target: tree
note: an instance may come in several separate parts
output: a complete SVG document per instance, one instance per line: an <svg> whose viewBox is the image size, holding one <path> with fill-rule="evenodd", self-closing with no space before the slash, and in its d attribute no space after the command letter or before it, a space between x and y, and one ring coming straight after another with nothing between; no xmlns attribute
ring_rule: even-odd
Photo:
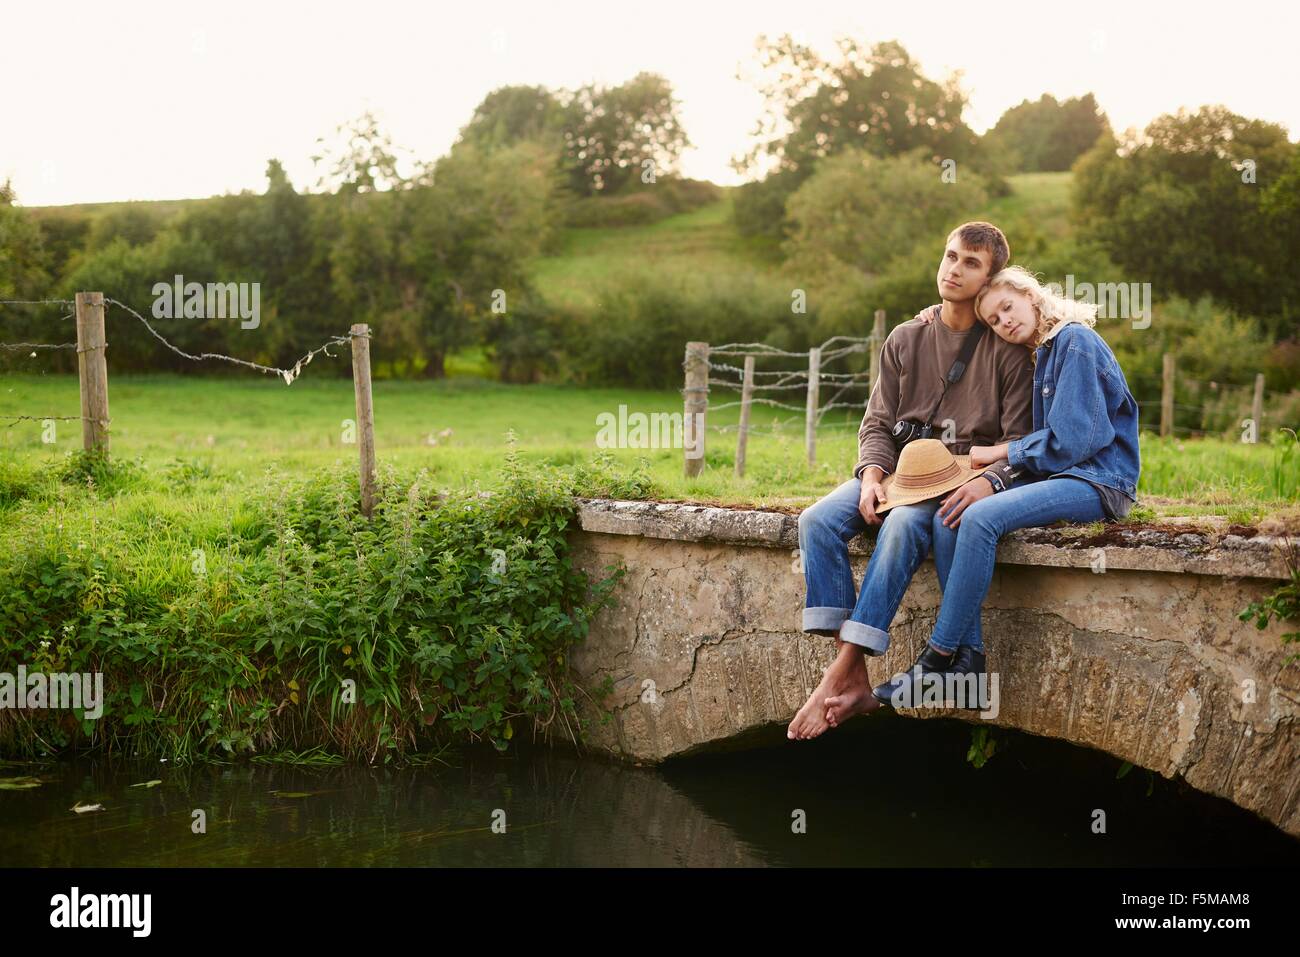
<svg viewBox="0 0 1300 957"><path fill-rule="evenodd" d="M820 163L816 172L791 196L786 208L792 235L785 245L788 271L797 276L800 284L814 287L825 306L823 314L836 329L861 320L869 310L864 304L873 283L920 248L931 286L947 232L987 204L988 191L978 174L965 173L954 183L942 182L935 165L920 150L906 156L880 158L862 150L846 150Z"/></svg>
<svg viewBox="0 0 1300 957"><path fill-rule="evenodd" d="M570 186L579 195L614 194L640 182L644 171L650 169L659 174L676 170L682 151L691 145L678 115L678 105L667 79L644 71L626 83L611 89L588 84L564 98L566 117L563 129L563 146Z"/></svg>
<svg viewBox="0 0 1300 957"><path fill-rule="evenodd" d="M162 217L147 203L134 202L112 207L95 217L91 224L86 244L87 251L94 252L107 246L119 237L131 246L142 246L153 240L163 226Z"/></svg>
<svg viewBox="0 0 1300 957"><path fill-rule="evenodd" d="M1261 211L1264 217L1264 228L1277 250L1292 253L1300 248L1300 148L1293 151L1289 165L1266 190L1261 200ZM1277 298L1279 302L1278 323L1272 330L1278 335L1300 336L1300 325L1294 321L1300 314L1300 272L1284 266L1270 277L1276 285ZM1300 361L1293 361L1300 368Z"/></svg>
<svg viewBox="0 0 1300 957"><path fill-rule="evenodd" d="M1114 280L1151 282L1157 299L1177 294L1194 300L1207 294L1243 312L1261 317L1277 331L1294 315L1294 300L1287 300L1288 248L1270 228L1269 210L1284 210L1285 175L1297 152L1281 126L1239 116L1220 106L1206 106L1194 113L1184 110L1155 119L1140 136L1130 131L1120 142L1105 134L1075 167L1074 213L1087 238L1097 241L1127 275Z"/></svg>
<svg viewBox="0 0 1300 957"><path fill-rule="evenodd" d="M1046 93L1037 101L1026 100L1005 112L996 125L985 135L988 145L1001 149L1012 158L1013 168L1019 171L1065 171L1110 128L1092 93L1060 102Z"/></svg>
<svg viewBox="0 0 1300 957"><path fill-rule="evenodd" d="M420 165L411 177L400 176L390 141L375 123L355 124L344 150L320 159L340 187L331 204L337 226L329 256L334 289L346 309L384 332L371 347L377 358L406 359L421 355L426 376L442 377L448 352L478 339L477 322L504 298L505 309L530 293L524 263L545 241L552 222L549 213L558 179L553 157L544 145L530 141L485 149L466 141L434 163Z"/></svg>
<svg viewBox="0 0 1300 957"><path fill-rule="evenodd" d="M44 287L48 280L44 268L44 256L40 231L28 212L16 205L16 194L9 180L0 186L0 298L43 298L47 291Z"/></svg>
<svg viewBox="0 0 1300 957"><path fill-rule="evenodd" d="M781 168L801 169L845 149L856 148L878 156L899 155L921 148L935 159L969 160L978 150L978 139L960 118L967 102L955 76L941 84L927 78L898 41L876 43L867 53L850 37L837 41L842 60L832 64L786 35L771 43L761 36L758 42L762 67L777 76L759 87L768 105L753 134L760 140L748 154L732 163L739 172L755 172L763 162L775 160Z"/></svg>
<svg viewBox="0 0 1300 957"><path fill-rule="evenodd" d="M558 149L563 141L565 125L569 115L557 96L542 86L502 86L490 92L476 108L469 122L460 132L459 142L472 145L486 152L499 147L509 148L523 141L553 141Z"/></svg>
<svg viewBox="0 0 1300 957"><path fill-rule="evenodd" d="M773 42L762 36L757 42L761 67L769 77L758 84L767 105L755 129L756 146L731 164L739 173L768 173L766 180L742 186L736 200L737 225L752 234L757 223L770 235L780 234L781 224L769 215L811 174L820 161L850 149L881 157L920 152L936 163L949 160L978 169L982 162L979 139L961 119L967 101L955 76L942 83L927 78L904 48L895 41L877 43L866 52L851 37L837 40L841 58L832 64L786 34Z"/></svg>

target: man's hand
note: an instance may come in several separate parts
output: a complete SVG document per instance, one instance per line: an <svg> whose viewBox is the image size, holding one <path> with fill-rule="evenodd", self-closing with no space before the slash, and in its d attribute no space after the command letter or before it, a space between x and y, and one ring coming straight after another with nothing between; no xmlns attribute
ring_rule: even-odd
<svg viewBox="0 0 1300 957"><path fill-rule="evenodd" d="M960 487L942 500L937 514L943 519L942 523L945 527L958 528L962 514L970 504L994 494L993 485L982 476L978 476Z"/></svg>
<svg viewBox="0 0 1300 957"><path fill-rule="evenodd" d="M859 511L868 525L880 525L885 518L876 512L876 506L883 500L882 473L877 467L870 467L863 472L861 479L861 491L859 505Z"/></svg>

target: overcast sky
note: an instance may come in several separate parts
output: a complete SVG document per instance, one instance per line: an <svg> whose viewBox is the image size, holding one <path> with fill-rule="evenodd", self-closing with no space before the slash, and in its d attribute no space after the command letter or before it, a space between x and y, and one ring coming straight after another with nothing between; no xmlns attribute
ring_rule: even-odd
<svg viewBox="0 0 1300 957"><path fill-rule="evenodd" d="M194 197L263 188L267 158L280 158L299 189L315 184L310 158L317 138L366 109L374 110L396 142L425 159L443 154L488 91L510 83L572 88L590 82L616 86L644 69L665 75L677 94L692 149L683 157L683 173L721 183L737 182L728 160L745 149L762 103L752 82L736 79L737 70L754 72L756 37L788 33L831 57L834 37L849 34L865 44L897 38L935 80L959 70L971 101L965 120L982 132L1010 106L1048 91L1061 98L1092 91L1116 128L1140 127L1161 113L1212 103L1287 126L1293 139L1300 135L1300 69L1296 46L1300 15L1291 4L1099 2L819 2L815 0L661 0L657 3L493 2L398 3L376 0L343 4L232 0L210 6L181 2L60 3L23 0L0 14L0 180L11 177L22 205Z"/></svg>

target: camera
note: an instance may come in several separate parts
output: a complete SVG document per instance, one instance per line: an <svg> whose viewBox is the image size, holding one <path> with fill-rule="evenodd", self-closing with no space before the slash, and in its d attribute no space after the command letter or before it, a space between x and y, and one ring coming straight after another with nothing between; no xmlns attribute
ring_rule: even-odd
<svg viewBox="0 0 1300 957"><path fill-rule="evenodd" d="M932 425L928 423L923 424L910 420L901 420L896 423L892 430L891 434L897 449L901 450L905 445L914 440L930 438L932 433Z"/></svg>

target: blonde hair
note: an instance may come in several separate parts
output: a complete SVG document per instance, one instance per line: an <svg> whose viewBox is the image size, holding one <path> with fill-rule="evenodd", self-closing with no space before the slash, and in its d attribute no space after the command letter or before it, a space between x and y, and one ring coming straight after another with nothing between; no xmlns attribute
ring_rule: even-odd
<svg viewBox="0 0 1300 957"><path fill-rule="evenodd" d="M1035 310L1037 321L1033 346L1037 349L1060 325L1071 322L1080 322L1092 329L1096 323L1097 305L1067 298L1039 282L1034 275L1022 267L1015 265L1006 267L993 276L977 295L975 301L976 314L982 318L981 305L986 296L996 288L1005 286L1027 295Z"/></svg>

